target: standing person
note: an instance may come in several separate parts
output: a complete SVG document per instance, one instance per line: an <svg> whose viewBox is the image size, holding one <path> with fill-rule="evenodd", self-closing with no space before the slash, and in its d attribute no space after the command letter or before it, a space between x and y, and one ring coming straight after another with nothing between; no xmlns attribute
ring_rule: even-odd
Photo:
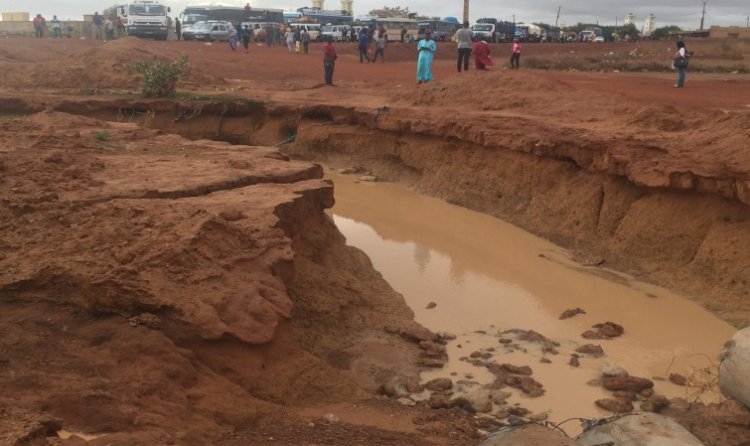
<svg viewBox="0 0 750 446"><path fill-rule="evenodd" d="M91 36L92 40L102 40L102 32L101 26L102 28L103 18L95 11L91 24Z"/></svg>
<svg viewBox="0 0 750 446"><path fill-rule="evenodd" d="M285 34L286 42L288 49L289 52L292 53L294 52L294 44L295 42L294 33L291 27L287 27L286 33Z"/></svg>
<svg viewBox="0 0 750 446"><path fill-rule="evenodd" d="M520 67L521 46L518 38L514 38L514 42L512 47L511 64L511 69L519 69Z"/></svg>
<svg viewBox="0 0 750 446"><path fill-rule="evenodd" d="M272 44L273 34L273 29L272 25L269 24L266 28L266 33L265 40L267 47L271 48Z"/></svg>
<svg viewBox="0 0 750 446"><path fill-rule="evenodd" d="M62 36L62 32L61 23L59 19L58 19L56 15L53 15L53 19L51 20L52 28L52 33L54 38L61 38Z"/></svg>
<svg viewBox="0 0 750 446"><path fill-rule="evenodd" d="M368 29L363 27L359 34L358 39L358 45L359 51L360 63L363 63L364 59L371 63L368 53L369 42Z"/></svg>
<svg viewBox="0 0 750 446"><path fill-rule="evenodd" d="M684 41L677 41L676 44L677 50L673 57L673 67L678 70L677 82L674 88L683 88L686 80L686 73L689 62L689 60L693 53L687 51Z"/></svg>
<svg viewBox="0 0 750 446"><path fill-rule="evenodd" d="M37 14L35 18L33 20L33 26L35 30L35 37L38 38L42 38L44 33L44 29L46 25L46 21L42 16L41 14Z"/></svg>
<svg viewBox="0 0 750 446"><path fill-rule="evenodd" d="M489 66L493 65L493 62L490 57L490 48L487 41L486 42L487 37L482 37L473 45L472 52L475 57L475 68L478 70L487 70Z"/></svg>
<svg viewBox="0 0 750 446"><path fill-rule="evenodd" d="M229 37L229 41L230 49L233 51L235 51L238 45L239 39L237 30L232 23L229 23L228 26Z"/></svg>
<svg viewBox="0 0 750 446"><path fill-rule="evenodd" d="M407 31L403 25L401 26L400 37L400 42L403 43L405 42L405 37L407 33Z"/></svg>
<svg viewBox="0 0 750 446"><path fill-rule="evenodd" d="M248 24L242 26L241 31L241 35L242 43L245 49L245 52L248 53L250 39L251 37L251 31Z"/></svg>
<svg viewBox="0 0 750 446"><path fill-rule="evenodd" d="M325 84L328 86L333 86L333 76L335 64L337 57L336 51L333 45L333 37L329 35L325 36L325 42L323 46L323 58L324 72Z"/></svg>
<svg viewBox="0 0 750 446"><path fill-rule="evenodd" d="M110 20L112 19L107 18L104 23L105 35L105 40L114 40L114 23Z"/></svg>
<svg viewBox="0 0 750 446"><path fill-rule="evenodd" d="M175 31L177 40L180 41L182 36L182 27L181 23L177 17L175 20Z"/></svg>
<svg viewBox="0 0 750 446"><path fill-rule="evenodd" d="M303 53L307 55L309 51L309 47L310 37L308 32L304 29L302 29L300 38L303 48Z"/></svg>
<svg viewBox="0 0 750 446"><path fill-rule="evenodd" d="M435 43L431 38L431 31L427 30L425 33L425 37L418 43L418 49L417 78L418 83L425 83L433 80L431 68L433 60L433 55L437 48Z"/></svg>
<svg viewBox="0 0 750 446"><path fill-rule="evenodd" d="M126 28L124 23L121 18L117 18L117 20L115 24L116 26L117 33L117 37L120 38L125 37L126 33Z"/></svg>
<svg viewBox="0 0 750 446"><path fill-rule="evenodd" d="M469 67L469 61L472 50L473 31L469 27L469 21L463 21L463 27L456 32L455 36L457 43L458 54L457 67L458 72L462 72L462 65L464 71L468 71Z"/></svg>
<svg viewBox="0 0 750 446"><path fill-rule="evenodd" d="M377 59L379 54L381 58L381 63L384 63L384 51L387 45L387 37L385 33L379 34L376 43L376 47L374 55L372 59L374 63Z"/></svg>

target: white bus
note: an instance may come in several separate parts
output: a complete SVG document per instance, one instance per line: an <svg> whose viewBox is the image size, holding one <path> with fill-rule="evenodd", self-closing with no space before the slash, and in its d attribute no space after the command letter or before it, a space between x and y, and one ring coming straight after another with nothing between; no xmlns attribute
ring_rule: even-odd
<svg viewBox="0 0 750 446"><path fill-rule="evenodd" d="M401 41L401 30L402 28L406 29L405 41L411 41L416 40L418 31L418 21L413 19L394 17L389 18L375 18L374 20L376 24L376 35L381 26L386 30L386 36L388 41Z"/></svg>
<svg viewBox="0 0 750 446"><path fill-rule="evenodd" d="M295 32L299 35L302 29L306 30L309 35L310 41L322 41L322 35L321 30L322 26L320 24L310 23L291 23L290 25Z"/></svg>
<svg viewBox="0 0 750 446"><path fill-rule="evenodd" d="M322 39L330 35L334 42L339 42L343 40L343 31L346 27L347 30L350 27L347 25L323 25L321 28L321 39Z"/></svg>

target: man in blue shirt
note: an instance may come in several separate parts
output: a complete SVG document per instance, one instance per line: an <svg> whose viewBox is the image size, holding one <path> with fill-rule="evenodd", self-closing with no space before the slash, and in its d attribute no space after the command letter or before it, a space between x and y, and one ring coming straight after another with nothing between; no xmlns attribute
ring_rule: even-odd
<svg viewBox="0 0 750 446"><path fill-rule="evenodd" d="M368 62L372 62L369 57L368 54L369 41L370 41L367 28L363 28L360 32L358 38L358 45L359 49L360 63L364 63L363 62L365 58Z"/></svg>
<svg viewBox="0 0 750 446"><path fill-rule="evenodd" d="M92 19L91 28L91 33L92 39L97 40L102 40L102 35L101 29L103 22L103 18L96 11Z"/></svg>

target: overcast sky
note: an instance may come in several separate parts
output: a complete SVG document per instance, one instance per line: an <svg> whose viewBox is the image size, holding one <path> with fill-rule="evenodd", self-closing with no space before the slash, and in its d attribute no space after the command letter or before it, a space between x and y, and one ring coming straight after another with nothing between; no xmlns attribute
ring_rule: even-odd
<svg viewBox="0 0 750 446"><path fill-rule="evenodd" d="M657 7L654 2L640 1L625 2L621 0L522 0L514 2L499 2L495 0L472 0L469 18L492 17L511 20L514 13L517 22L542 22L554 24L558 6L562 7L560 22L568 26L579 22L598 22L602 24L621 24L625 15L630 12L635 13L639 29L648 14L655 13L657 26L674 24L691 29L699 28L702 5L702 0L660 0ZM99 12L116 3L126 3L109 0L0 0L0 12L28 12L32 14L41 13L49 19L55 13L62 19L80 19L84 13ZM453 16L461 19L463 0L354 0L354 16L366 14L372 9L384 6L401 6L417 12L432 16ZM713 25L736 25L745 26L750 10L750 0L709 0L707 6L706 27ZM173 15L178 14L187 5L215 3L214 4L243 6L247 0L206 1L202 0L165 0L162 2L172 7ZM309 0L256 0L251 2L251 6L280 8L290 10L309 5ZM326 0L325 9L341 9L340 0Z"/></svg>

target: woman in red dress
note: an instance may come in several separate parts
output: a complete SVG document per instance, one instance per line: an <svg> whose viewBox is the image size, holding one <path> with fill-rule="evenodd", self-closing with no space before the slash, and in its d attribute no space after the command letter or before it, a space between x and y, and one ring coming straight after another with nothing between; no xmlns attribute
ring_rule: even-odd
<svg viewBox="0 0 750 446"><path fill-rule="evenodd" d="M475 57L475 68L478 70L487 70L489 66L493 66L493 62L490 57L490 48L488 44L484 38L481 38L473 44L472 52Z"/></svg>

